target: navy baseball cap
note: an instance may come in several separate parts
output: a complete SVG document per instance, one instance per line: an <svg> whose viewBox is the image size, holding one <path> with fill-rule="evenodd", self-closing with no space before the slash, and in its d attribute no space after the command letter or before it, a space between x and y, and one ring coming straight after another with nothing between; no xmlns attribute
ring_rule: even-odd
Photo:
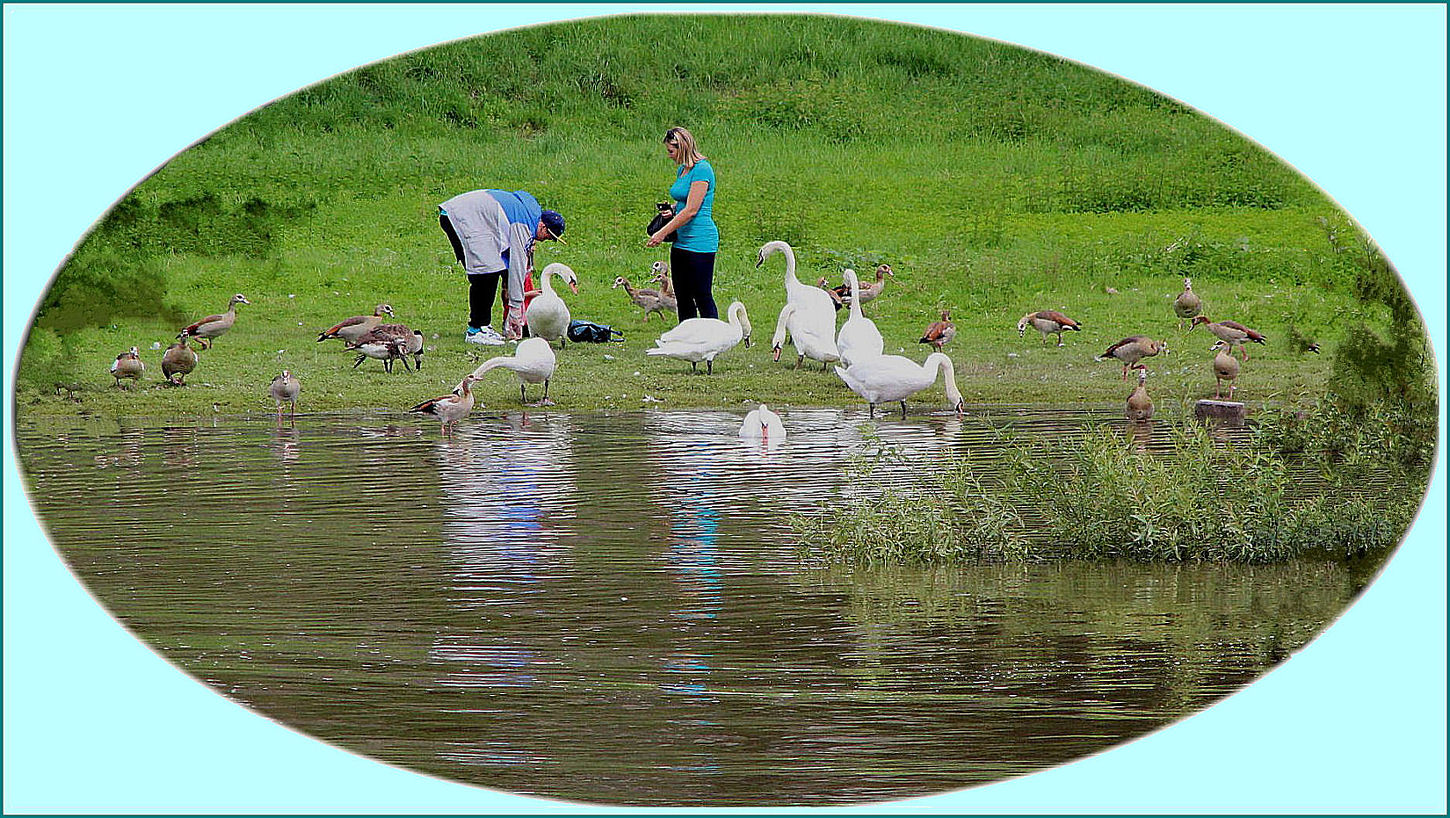
<svg viewBox="0 0 1450 818"><path fill-rule="evenodd" d="M553 210L543 210L539 219L554 240L564 243L561 235L565 230L565 221L561 214Z"/></svg>

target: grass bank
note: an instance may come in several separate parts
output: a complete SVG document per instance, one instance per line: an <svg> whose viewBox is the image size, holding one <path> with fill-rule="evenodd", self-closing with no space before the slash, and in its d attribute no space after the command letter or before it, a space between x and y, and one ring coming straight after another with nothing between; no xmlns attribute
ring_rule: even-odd
<svg viewBox="0 0 1450 818"><path fill-rule="evenodd" d="M582 277L572 313L625 330L625 344L568 348L550 393L565 410L732 406L756 399L787 407L858 403L833 375L773 365L763 344L723 355L712 378L643 354L663 325L645 320L609 283L620 274L638 281L663 251L643 248L643 225L671 178L658 138L671 123L691 126L719 173L717 300L742 299L763 342L783 301L780 261L755 269L755 250L765 241L784 238L797 248L803 279L890 262L898 277L868 309L893 351L923 357L915 339L942 308L951 310L960 332L948 350L967 401L982 403L1117 403L1128 393L1115 366L1091 358L1130 333L1167 338L1173 353L1153 361L1150 387L1159 402L1183 403L1212 393L1207 336L1179 333L1168 303L1190 275L1213 317L1240 320L1271 338L1244 368L1238 395L1254 404L1313 401L1337 375L1332 362L1352 323L1382 333L1395 324L1391 312L1358 296L1356 282L1374 249L1330 200L1258 147L1172 99L1047 55L939 31L842 18L791 16L632 16L538 26L416 52L314 85L223 128L137 185L77 248L42 302L19 364L15 399L20 413L174 414L259 411L271 408L265 385L283 367L301 376L303 411L400 408L446 390L493 350L464 345L465 285L435 219L436 203L474 187L527 188L569 218L568 247L542 247L538 262L565 261ZM358 371L336 345L313 343L318 330L383 301L429 337L423 372L385 376L371 360ZM188 321L219 310L235 291L253 300L181 389L158 388L160 348ZM1023 312L1061 308L1086 327L1060 350L1014 332ZM118 351L139 346L151 377L134 391L115 390L106 370ZM502 374L481 391L488 405L510 406L517 387ZM919 407L944 405L940 384L917 397ZM684 39L696 44L683 52L657 46ZM1306 340L1319 341L1324 355L1303 354Z"/></svg>

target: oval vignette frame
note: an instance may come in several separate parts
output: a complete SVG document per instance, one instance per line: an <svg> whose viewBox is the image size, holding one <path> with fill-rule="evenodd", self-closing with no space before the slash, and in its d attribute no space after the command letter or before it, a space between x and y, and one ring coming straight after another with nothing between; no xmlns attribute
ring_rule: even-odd
<svg viewBox="0 0 1450 818"><path fill-rule="evenodd" d="M1233 756L1235 770L1249 767L1248 759L1284 756L1284 762L1302 764L1303 776L1281 766L1238 795L1244 800L1198 804L1200 808L1230 809L1234 803L1246 809L1279 805L1288 808L1335 802L1350 810L1356 803L1383 808L1393 802L1391 792L1404 789L1406 771L1425 770L1427 799L1438 784L1429 773L1437 768L1423 759L1438 760L1440 798L1443 811L1444 745L1442 727L1438 756L1430 743L1415 745L1413 731L1396 733L1376 725L1360 724L1338 712L1336 722L1325 727L1318 716L1327 709L1316 706L1312 686L1332 673L1338 692L1368 689L1355 681L1366 671L1360 666L1379 664L1379 671L1370 678L1394 679L1405 700L1402 723L1410 723L1436 708L1444 715L1443 615L1439 624L1439 639L1427 639L1424 631L1406 625L1419 624L1403 617L1422 614L1425 599L1444 604L1444 552L1427 557L1439 561L1426 567L1419 562L1444 541L1443 447L1438 454L1435 475L1418 521L1372 587L1315 641L1314 648L1280 667L1229 700L1173 725L1172 729L1114 748L1113 752L1013 781L919 800L939 808L988 809L1036 805L1041 809L1089 810L1095 806L1122 806L1120 786L1131 779L1138 792L1134 803L1189 807L1178 798L1195 795L1227 796L1206 786L1200 792L1190 784L1196 780L1191 771L1217 763L1219 759ZM168 798L174 799L172 809L196 809L198 804L217 809L346 809L351 803L362 809L363 803L354 793L362 780L391 787L391 800L374 801L371 793L368 804L375 809L536 809L550 803L426 778L414 773L392 769L297 734L277 730L236 703L211 694L175 668L153 660L156 658L127 635L124 636L132 644L114 645L118 631L94 602L86 610L66 610L82 598L60 588L60 612L87 621L69 623L71 628L81 628L79 643L66 643L73 648L76 667L93 667L86 657L121 662L119 668L106 672L128 678L139 673L133 684L138 689L154 689L158 695L136 703L143 722L154 718L166 719L155 728L160 732L156 744L140 746L163 752L172 747L172 756L148 756L146 752L136 753L134 767L114 760L105 748L114 748L116 752L136 746L130 732L139 726L128 713L110 714L111 719L76 716L79 730L96 754L76 761L76 766L63 771L44 764L50 754L42 749L33 758L16 762L15 755L24 754L28 737L30 749L44 739L29 720L16 727L7 711L7 785L30 788L29 801L15 797L7 786L7 809L32 809L46 802L43 790L73 780L77 771L99 785L96 789L106 790L113 779L128 786L112 794L116 801L106 804L122 810L128 803L142 809L164 809ZM1368 191L1352 190L1326 176L1263 133L1245 113L1242 117L1204 100L1193 91L1181 89L1188 80L1177 78L1177 87L1152 74L1127 68L1115 69L1107 57L1124 44L1107 38L1108 25L1098 31L1083 28L1080 21L1075 32L1080 39L1086 32L1105 37L1098 54L1086 53L1086 48L1063 50L1059 43L1032 39L1032 24L1024 19L1042 10L1019 9L1014 29L1013 22L975 23L972 9L933 8L916 14L892 14L892 21L923 24L1000 40L1056 54L1118 75L1184 101L1272 150L1332 196L1364 226L1401 270L1421 309L1444 303L1444 235L1443 173L1438 218L1425 221L1439 226L1439 270L1432 269L1436 249L1432 229L1422 255L1398 243L1423 237L1399 237L1386 224L1395 218L1393 214L1377 218L1369 214L1380 210L1352 198L1357 195L1400 199L1402 203L1424 203L1413 183L1395 191L1377 186L1389 179L1419 181L1420 175L1387 171L1379 167L1365 173ZM16 270L55 270L61 257L90 226L84 217L104 213L129 188L148 175L154 165L164 163L188 145L255 107L323 79L325 74L299 75L309 69L288 69L294 84L279 91L268 87L259 101L253 91L257 81L216 80L218 105L223 97L245 100L231 104L232 111L207 123L199 130L187 123L158 122L153 125L143 117L152 114L144 105L136 110L143 115L137 123L103 117L96 121L80 116L65 129L82 136L81 144L107 140L107 134L118 130L141 135L157 154L139 171L125 162L116 163L126 169L96 175L97 182L73 192L81 203L70 212L79 214L84 222L74 229L74 223L53 218L63 225L46 231L23 230L18 224L13 231L15 237L6 242L6 352L14 362L19 338L13 337L29 322L13 320L18 310L28 315L43 289L43 281L34 282L34 298L27 288L32 282L14 280L25 275ZM18 515L6 514L6 640L7 683L12 673L22 674L18 693L7 684L7 704L13 694L18 701L25 692L64 691L67 687L47 685L47 675L71 666L35 651L35 646L22 638L12 654L11 624L24 617L15 615L44 609L39 591L51 587L37 580L33 562L23 562L14 552L24 548L24 559L53 562L40 568L60 575L59 581L77 585L53 552L40 547L47 542L28 507ZM95 32L109 41L114 41L116 52L93 51L80 58L80 65L92 72L113 71L126 78L126 64L105 62L138 48L137 42L164 42L179 31L204 43L210 32L228 31L228 39L236 32L226 26L215 26L206 10L180 9L157 14L171 23L167 31L157 32L145 28L152 15L125 19L126 8L86 10L112 22L103 32ZM345 63L335 70L350 70L375 60L447 40L475 35L518 24L498 19L508 7L446 9L433 21L434 26L455 30L441 35L394 30L384 39L418 38L362 61L347 62L351 55L339 59ZM1385 758L1380 785L1358 791L1363 801L1344 803L1346 795L1330 795L1325 782L1311 772L1324 769L1324 760L1335 757L1335 746L1354 745L1379 750L1380 754L1365 752L1366 757ZM11 94L11 82L24 85L24 80L14 79L11 39L23 37L25 14L40 15L43 10L6 8L7 74L7 159L12 150L12 131L34 130L43 134L68 123L26 116L26 106L37 103L23 96L17 102ZM22 222L15 212L23 192L46 204L35 209L39 215L25 217L44 220L58 211L53 203L71 198L69 185L57 185L57 191L45 188L44 180L22 176L17 182L7 167L7 234L12 234L12 220ZM1154 33L1144 41L1162 45L1183 25L1176 15L1180 10L1123 11L1121 14L1137 18ZM84 176L90 165L106 163L112 157L101 151L85 156L65 152L72 143L58 138L50 146L57 154L49 162L22 160L41 168L76 165L78 175ZM316 13L319 19L348 14L347 22L332 21L333 26L368 26L384 30L389 24L380 21L390 10L385 7L333 8ZM1297 136L1328 146L1321 161L1359 164L1348 160L1360 153L1328 139L1312 123L1300 122ZM290 776L279 783L284 787L270 795L270 803L247 793L246 782L260 774L276 775L281 767L297 770L289 792ZM292 9L248 10L260 27L295 25ZM1283 95L1305 90L1292 86L1259 84L1249 88L1250 95L1263 97L1261 105L1273 108ZM24 709L40 714L77 707L60 694L48 699L25 698ZM527 10L541 22L595 15L596 8ZM1385 633L1403 632L1411 636L1400 644L1403 669L1385 664ZM12 510L11 503L26 504L23 491L18 490L12 450L6 475L6 508ZM1306 15L1333 15L1334 11L1311 7L1290 13L1280 12L1286 33L1295 31ZM1240 19L1240 25L1254 25L1260 12L1252 7L1214 12L1220 19ZM213 778L199 778L194 790L171 789L179 771L210 772ZM1319 53L1325 67L1310 72L1328 85L1339 75L1333 64L1338 52ZM1384 143L1375 145L1389 154L1403 149L1395 138L1406 129L1382 125ZM1325 117L1334 120L1353 116L1369 119L1368 106L1341 108L1338 114ZM1433 325L1426 323L1434 345L1444 349L1443 315ZM1259 749L1251 755L1238 742L1243 730L1252 731ZM1443 8L1440 8L1440 73L1435 74L1444 89ZM1302 781L1305 786L1298 793L1271 790L1285 780ZM137 89L156 88L155 76L142 74L135 78ZM1435 159L1443 170L1443 94L1440 96L1440 153ZM1054 9L1053 16L1074 16L1092 13L1092 9ZM1364 36L1354 22L1346 19L1343 38ZM1364 37L1390 55L1396 52L1395 44ZM178 682L200 696L173 698ZM1347 720L1357 730L1348 738L1339 730ZM1419 653L1426 642L1439 646L1438 660L1433 651ZM1372 781L1378 768L1363 770L1363 778ZM1181 54L1182 44L1166 50L1170 56ZM1427 679L1420 687L1406 688L1416 678ZM1173 759L1155 767L1154 755ZM20 588L15 576L24 577L30 589ZM1444 434L1444 402L1441 400L1441 435ZM1439 669L1438 701L1433 669ZM392 11L395 16L417 14L417 11ZM74 98L66 98L78 111L84 109ZM1326 93L1325 106L1339 95ZM1337 696L1319 700L1342 704ZM125 143L117 143L122 154L130 149ZM559 806L571 812L587 808ZM1395 592L1386 587L1393 575ZM1415 596L1419 603L1412 607L1407 600ZM61 799L74 796L55 790ZM1413 554L1419 569L1409 566ZM24 256L33 252L38 264ZM1439 373L1443 394L1444 368ZM119 185L109 181L112 176L121 179ZM206 48L226 48L211 42ZM13 378L13 368L7 368L7 378ZM1424 664L1409 664L1412 656ZM225 799L234 797L237 801L229 806ZM1417 700L1414 693L1421 692L1426 698ZM24 627L23 621L16 624L17 633ZM66 27L64 23L55 23L58 31ZM1353 9L1340 11L1348 18ZM472 11L473 18L458 19ZM349 760L327 758L336 754ZM1011 13L1002 13L1003 20L1012 17ZM1406 30L1418 24L1405 22ZM49 42L52 49L64 43ZM1069 793L1067 799L1053 791ZM654 11L650 6L635 11ZM1423 146L1427 150L1435 148L1433 144Z"/></svg>

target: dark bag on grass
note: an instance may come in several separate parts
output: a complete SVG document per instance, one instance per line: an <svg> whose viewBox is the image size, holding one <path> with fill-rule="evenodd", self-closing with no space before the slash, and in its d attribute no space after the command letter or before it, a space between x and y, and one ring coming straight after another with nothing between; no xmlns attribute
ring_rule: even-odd
<svg viewBox="0 0 1450 818"><path fill-rule="evenodd" d="M649 223L646 230L647 235L652 235L668 223L673 216L672 207L667 203L657 203L657 210L659 211ZM663 241L667 243L672 243L677 239L677 233L673 231L664 237Z"/></svg>
<svg viewBox="0 0 1450 818"><path fill-rule="evenodd" d="M621 331L605 325L600 325L584 320L571 320L567 332L568 340L578 343L591 343L624 342L624 335Z"/></svg>

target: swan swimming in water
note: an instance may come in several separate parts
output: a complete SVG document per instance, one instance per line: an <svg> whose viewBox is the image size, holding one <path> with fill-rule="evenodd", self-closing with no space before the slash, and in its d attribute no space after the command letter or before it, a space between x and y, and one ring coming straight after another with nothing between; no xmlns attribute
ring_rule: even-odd
<svg viewBox="0 0 1450 818"><path fill-rule="evenodd" d="M752 330L745 307L740 301L733 301L727 311L728 322L715 318L689 318L657 338L655 348L646 350L647 355L671 357L692 362L692 372L697 372L697 363L704 360L707 364L707 374L713 374L713 358L733 348L743 341L748 348Z"/></svg>
<svg viewBox="0 0 1450 818"><path fill-rule="evenodd" d="M771 410L764 404L760 404L757 409L750 411L746 416L739 430L739 436L744 439L763 439L771 443L782 442L786 435L782 420L778 414Z"/></svg>
<svg viewBox="0 0 1450 818"><path fill-rule="evenodd" d="M901 402L902 420L906 418L906 398L934 384L939 373L944 376L946 393L949 404L960 415L963 410L963 400L956 384L952 362L946 354L935 351L921 364L899 355L883 355L856 362L849 367L836 367L835 372L852 391L868 401L870 405L870 416L874 417L875 404L894 401Z"/></svg>

